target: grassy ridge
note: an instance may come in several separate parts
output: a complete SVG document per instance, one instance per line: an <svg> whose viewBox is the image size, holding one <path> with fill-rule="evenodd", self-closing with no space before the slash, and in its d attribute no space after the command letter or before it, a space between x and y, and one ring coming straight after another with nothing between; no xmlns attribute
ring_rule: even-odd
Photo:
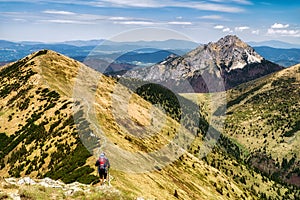
<svg viewBox="0 0 300 200"><path fill-rule="evenodd" d="M203 141L208 125L201 108L195 104L174 94L166 88L153 84L145 84L136 91L139 95L128 93L128 89L120 87L120 93L114 90L116 86L116 80L101 76L98 85L89 79L85 78L83 84L92 83L96 103L95 108L101 128L114 145L129 151L140 153L155 151L161 148L174 137L180 122L187 129L196 131L195 137L191 144L185 146L186 151L175 161L164 167L158 167L153 171L146 173L130 173L119 171L112 166L111 172L113 177L112 184L129 198L136 199L139 195L146 198L181 199L257 199L262 198L279 199L295 197L299 197L299 193L293 187L274 182L248 166L244 161L244 145L238 140L233 141L223 134L220 138L220 144L214 147L211 153L202 159L198 159L203 150ZM82 104L71 98L73 80L79 68L77 63L52 51L41 51L38 56L31 55L18 63L13 76L9 74L9 66L2 69L8 70L2 76L4 83L14 84L19 87L6 87L1 84L0 89L9 88L0 99L1 104L0 129L0 138L6 141L0 145L1 167L1 176L22 176L43 177L48 176L68 182L79 181L85 183L89 183L96 179L94 165L94 158L81 142L80 138L84 137L88 141L96 141L91 135L91 123L84 114L86 110ZM121 124L129 130L146 130L146 134L152 131L151 120L166 126L159 132L145 138L134 135L122 129ZM112 92L116 101L121 104L127 101L126 96L131 95L129 108L125 106L120 108L129 115L116 120L116 116L112 114L112 106L118 106L112 103ZM25 68L39 73L32 74L23 85L18 85L19 81L26 77ZM155 110L156 114L154 118L147 117L153 104L158 104L162 111ZM135 82L124 85L134 87ZM163 118L167 119L165 123L161 122ZM77 198L84 198L83 194ZM76 116L76 125L73 121ZM97 143L90 144L96 147ZM96 74L93 70L88 72ZM286 167L292 162L288 161Z"/></svg>
<svg viewBox="0 0 300 200"><path fill-rule="evenodd" d="M55 91L48 88L42 85L37 86L32 84L28 84L31 80L36 78L36 74L30 65L34 65L35 61L33 59L41 55L45 55L48 51L41 51L30 58L28 57L11 65L4 68L0 71L0 81L1 79L0 93L1 109L4 113L2 116L7 126L2 123L2 127L0 151L0 169L4 170L7 169L9 175L15 177L34 174L40 178L48 176L57 179L61 179L66 182L80 181L86 183L90 183L98 178L93 175L88 175L95 170L85 165L87 159L91 156L81 142L72 115L71 107L73 103ZM15 121L19 123L13 132L8 129Z"/></svg>

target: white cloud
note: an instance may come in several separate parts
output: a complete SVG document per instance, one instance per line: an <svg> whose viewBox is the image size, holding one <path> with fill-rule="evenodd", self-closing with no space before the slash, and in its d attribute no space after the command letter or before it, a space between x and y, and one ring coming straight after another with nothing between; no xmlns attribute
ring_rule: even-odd
<svg viewBox="0 0 300 200"><path fill-rule="evenodd" d="M245 9L235 6L230 6L224 1L225 2L221 2L225 4L215 3L209 3L202 1L189 0L184 2L182 2L174 0L167 0L163 1L157 0L98 0L100 1L95 1L87 3L92 6L103 7L127 7L148 8L160 8L169 7L190 8L192 9L203 10L220 12L237 13L245 11L243 10ZM243 0L235 0L238 1L245 1Z"/></svg>
<svg viewBox="0 0 300 200"><path fill-rule="evenodd" d="M173 22L169 22L166 24L177 25L192 25L192 22L180 21L171 21Z"/></svg>
<svg viewBox="0 0 300 200"><path fill-rule="evenodd" d="M252 34L259 35L260 30L256 29L258 30L252 30L251 32Z"/></svg>
<svg viewBox="0 0 300 200"><path fill-rule="evenodd" d="M237 13L245 11L242 8L229 6L219 4L207 3L202 3L198 2L200 3L196 3L189 5L184 4L186 3L180 4L178 4L178 7L183 7L192 8L200 10L202 10L215 11L220 12Z"/></svg>
<svg viewBox="0 0 300 200"><path fill-rule="evenodd" d="M273 29L279 29L288 28L289 26L289 24L285 24L275 23L270 27Z"/></svg>
<svg viewBox="0 0 300 200"><path fill-rule="evenodd" d="M222 25L217 25L212 28L216 29L222 29L226 28Z"/></svg>
<svg viewBox="0 0 300 200"><path fill-rule="evenodd" d="M222 32L232 33L233 31L228 27L221 25L217 25L212 28L219 30L222 30Z"/></svg>
<svg viewBox="0 0 300 200"><path fill-rule="evenodd" d="M37 15L33 13L27 12L0 12L0 16L4 16L5 17L13 19L11 20L18 19L26 19L33 18L37 17Z"/></svg>
<svg viewBox="0 0 300 200"><path fill-rule="evenodd" d="M109 19L111 17L115 17L113 16L107 16L101 15L87 14L77 13L65 11L47 10L45 11L44 11L41 13L47 14L51 14L54 16L51 16L50 20L56 20L77 21L93 21ZM49 16L45 15L42 17L49 18ZM118 17L117 15L116 19L117 21L117 17Z"/></svg>
<svg viewBox="0 0 300 200"><path fill-rule="evenodd" d="M129 21L114 21L114 24L132 25L149 25L147 26L156 25L162 25L166 24L171 25L192 25L192 22L184 21L177 21L163 22L149 21L135 20L131 20Z"/></svg>
<svg viewBox="0 0 300 200"><path fill-rule="evenodd" d="M130 24L143 25L164 24L161 22L152 22L152 20L144 18L139 18L119 16L114 16L96 15L92 14L72 13L71 12L67 14L67 11L62 11L46 10L39 13L34 13L14 12L0 12L0 15L5 16L10 18L14 21L28 21L40 23L45 23L68 24L98 24L105 21L110 23L112 22L115 24Z"/></svg>
<svg viewBox="0 0 300 200"><path fill-rule="evenodd" d="M228 28L225 28L221 31L226 32L232 32L230 28L226 27Z"/></svg>
<svg viewBox="0 0 300 200"><path fill-rule="evenodd" d="M219 20L223 19L223 17L219 15L207 15L199 17L201 19L208 19L215 20Z"/></svg>
<svg viewBox="0 0 300 200"><path fill-rule="evenodd" d="M75 13L67 11L63 11L53 10L44 10L46 11L43 11L43 13L48 14L65 15L75 15Z"/></svg>
<svg viewBox="0 0 300 200"><path fill-rule="evenodd" d="M27 20L19 18L16 18L12 20L15 20L13 21L23 22L27 22Z"/></svg>
<svg viewBox="0 0 300 200"><path fill-rule="evenodd" d="M129 25L153 25L157 23L146 21L122 21L120 22L114 22L114 24L118 24Z"/></svg>
<svg viewBox="0 0 300 200"><path fill-rule="evenodd" d="M250 27L246 26L242 26L240 27L235 27L235 31L239 31L242 32L242 31L250 29Z"/></svg>
<svg viewBox="0 0 300 200"><path fill-rule="evenodd" d="M118 7L164 7L160 5L159 4L159 3L155 1L151 0L100 0L102 1L97 1L98 6L106 6L110 4L111 6ZM101 4L98 4L99 3ZM105 4L106 3L108 4Z"/></svg>
<svg viewBox="0 0 300 200"><path fill-rule="evenodd" d="M231 2L245 5L250 5L254 4L250 1L246 0L209 0L213 2L223 3L227 3Z"/></svg>
<svg viewBox="0 0 300 200"><path fill-rule="evenodd" d="M267 34L270 35L288 36L296 37L300 37L300 32L299 30L295 30L279 29L274 29L270 28L269 30L268 28Z"/></svg>
<svg viewBox="0 0 300 200"><path fill-rule="evenodd" d="M113 16L115 17L108 17L108 19L114 21L118 21L131 20L132 18L123 17L117 16Z"/></svg>
<svg viewBox="0 0 300 200"><path fill-rule="evenodd" d="M58 19L54 19L52 20L39 20L39 22L53 23L64 24L96 24L91 22L85 21L72 20Z"/></svg>
<svg viewBox="0 0 300 200"><path fill-rule="evenodd" d="M188 0L183 1L173 0L163 0L165 1L157 0L92 0L88 1L80 0L73 1L69 0L62 1L56 0L38 0L40 1L32 0L12 0L18 2L27 2L25 3L31 2L35 3L41 1L45 1L50 3L65 4L69 4L99 7L105 7L109 8L114 7L122 7L151 8L177 7L180 8L188 8L200 10L213 11L219 12L238 13L243 12L246 10L238 5L250 5L252 4L250 0L212 0L208 1Z"/></svg>

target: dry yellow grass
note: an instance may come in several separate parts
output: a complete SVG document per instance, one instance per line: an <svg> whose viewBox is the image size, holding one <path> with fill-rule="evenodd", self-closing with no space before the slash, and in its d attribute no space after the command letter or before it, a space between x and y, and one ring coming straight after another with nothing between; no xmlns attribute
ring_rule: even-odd
<svg viewBox="0 0 300 200"><path fill-rule="evenodd" d="M87 159L86 164L95 169L94 175L96 175L96 169L94 163L100 151L105 150L112 163L111 174L113 178L112 185L127 195L135 198L140 196L149 199L175 199L174 194L176 189L180 199L240 199L242 195L247 199L256 199L244 186L238 183L221 171L207 164L186 151L185 150L179 160L167 146L171 143L180 143L182 138L175 139L179 132L190 138L189 132L177 122L165 115L163 109L151 104L121 85L114 79L105 76L89 68L78 62L49 50L47 53L36 57L32 54L30 62L34 61L34 65L29 66L37 73L29 79L28 84L32 85L36 91L39 87L44 88L48 87L56 91L61 95L60 100L53 108L43 113L44 117L51 118L55 121L59 119L54 113L63 105L64 99L71 102L80 101L80 106L70 105L64 111L65 119L80 109L84 111L84 118L90 123L89 127L100 139L101 149L94 149L94 155ZM32 103L29 109L21 112L5 107L0 113L0 124L6 124L1 126L0 131L12 135L18 128L14 124L22 122L21 117L27 113L36 111L41 104L37 100L33 94ZM52 138L46 141L42 150L46 150L45 146L50 146L47 151L49 154L56 151L55 142L62 140L61 144L75 142L74 136L71 135L74 130L66 127L62 136ZM218 107L207 103L209 95L195 97L189 94L182 95L192 99L196 102L201 101L202 111L207 111L207 120L211 118L210 114ZM153 158L149 153L158 152L155 156L160 156L161 161L157 163L156 170L147 164L152 164ZM40 149L36 149L27 157L31 159L40 154ZM0 176L6 176L10 166L8 165L0 171ZM202 143L201 138L197 138L191 146L193 148ZM46 170L50 160L50 156L45 159L42 170ZM8 123L7 118L13 111L16 116ZM11 94L0 103L5 106L8 99L15 94ZM175 151L180 150L180 145L173 144ZM224 94L215 94L214 98L222 98ZM46 125L46 129L50 129L50 125ZM38 174L34 171L32 177ZM232 165L231 161L225 164ZM21 147L19 145L15 150ZM137 167L129 169L133 166Z"/></svg>

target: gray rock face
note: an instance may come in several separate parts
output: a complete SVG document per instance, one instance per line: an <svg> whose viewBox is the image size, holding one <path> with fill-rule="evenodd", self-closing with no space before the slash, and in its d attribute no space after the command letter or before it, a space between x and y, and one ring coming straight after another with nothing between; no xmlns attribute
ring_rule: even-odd
<svg viewBox="0 0 300 200"><path fill-rule="evenodd" d="M227 36L214 43L210 43L206 45L202 48L201 47L189 53L190 57L197 57L202 60L213 60L216 65L220 68L224 68L227 71L229 71L240 68L241 69L245 67L246 65L256 63L261 63L263 59L259 54L255 52L253 48L248 45L235 36Z"/></svg>
<svg viewBox="0 0 300 200"><path fill-rule="evenodd" d="M177 92L209 92L222 91L231 88L240 84L279 70L283 68L266 60L257 53L248 45L242 41L236 36L228 35L215 43L211 43L201 46L181 57L170 56L165 60L153 66L145 68L139 68L126 72L123 77L136 79L162 84L172 89L176 87Z"/></svg>

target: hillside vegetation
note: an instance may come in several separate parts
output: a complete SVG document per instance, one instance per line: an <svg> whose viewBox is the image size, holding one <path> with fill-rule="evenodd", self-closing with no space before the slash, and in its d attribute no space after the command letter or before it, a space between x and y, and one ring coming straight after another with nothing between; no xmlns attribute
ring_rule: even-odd
<svg viewBox="0 0 300 200"><path fill-rule="evenodd" d="M275 179L278 179L300 186L300 164L299 160L300 128L300 106L299 102L300 86L300 64L289 68L252 82L240 86L232 90L228 93L228 97L225 133L236 141L249 152L244 156L250 164L270 175Z"/></svg>
<svg viewBox="0 0 300 200"><path fill-rule="evenodd" d="M82 144L73 119L73 115L72 106L79 104L63 94L62 89L61 91L52 89L45 80L43 75L47 76L48 70L51 70L51 65L45 65L47 61L38 58L50 53L46 50L39 52L7 66L1 70L0 103L1 107L0 120L1 124L0 131L1 142L0 149L0 159L1 175L18 177L26 175L31 175L37 177L49 176L56 179L61 179L66 182L71 182L79 179L81 182L89 182L96 179L95 175L88 175L94 171L89 165L86 165L86 161L91 155ZM62 65L71 66L77 64L74 60L61 60ZM54 55L60 56L53 52L46 57L50 60ZM62 78L57 73L54 79ZM82 115L82 112L78 111L78 115ZM54 83L60 80L53 80ZM40 70L44 70L43 74Z"/></svg>
<svg viewBox="0 0 300 200"><path fill-rule="evenodd" d="M213 96L220 95L220 93L210 94L182 94L182 95L203 106L208 118L221 119L225 120L223 133L228 137L232 143L236 144L238 153L235 157L240 159L249 166L262 173L271 179L284 184L292 184L295 190L299 191L300 177L299 169L300 165L299 158L299 123L300 117L299 112L300 108L299 106L300 64L281 71L241 85L227 92L227 104L216 108L211 106L211 100ZM226 110L226 115L220 115Z"/></svg>
<svg viewBox="0 0 300 200"><path fill-rule="evenodd" d="M100 150L104 149L111 160L112 168L110 172L113 178L111 182L112 186L122 192L122 196L132 200L141 197L148 199L258 199L262 198L277 199L299 199L299 191L292 186L283 185L264 176L257 171L245 164L239 146L224 135L220 136L219 142L205 158L201 156L205 150L204 139L208 125L208 115L191 109L198 105L181 97L177 97L165 88L155 85L145 85L134 93L114 79L104 76L80 63L55 52L47 50L42 50L14 63L7 65L0 70L1 81L0 88L0 135L1 139L0 148L0 177L18 177L29 176L35 178L49 177L55 180L59 179L66 183L77 181L88 184L97 182L96 170L94 164ZM156 155L157 163L149 168L141 164L143 159L151 164L153 157L148 155ZM186 108L176 107L176 99L181 102L185 102ZM166 147L174 148L174 151L159 151ZM183 109L192 111L184 114ZM210 137L212 143L217 138ZM125 157L132 154L137 157ZM186 140L188 145L184 145Z"/></svg>

